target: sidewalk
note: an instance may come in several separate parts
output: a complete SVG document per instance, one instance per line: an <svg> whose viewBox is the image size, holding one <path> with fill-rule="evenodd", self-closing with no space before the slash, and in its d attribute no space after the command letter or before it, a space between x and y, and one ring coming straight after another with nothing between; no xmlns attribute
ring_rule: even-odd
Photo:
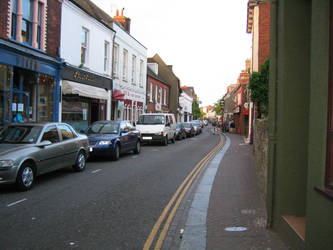
<svg viewBox="0 0 333 250"><path fill-rule="evenodd" d="M280 250L288 249L274 233L266 229L266 214L264 202L260 195L257 184L253 155L253 149L251 145L244 143L244 139L239 135L226 133L226 144L210 163L202 180L197 189L190 209L185 228L185 232L180 249L235 250L269 250Z"/></svg>

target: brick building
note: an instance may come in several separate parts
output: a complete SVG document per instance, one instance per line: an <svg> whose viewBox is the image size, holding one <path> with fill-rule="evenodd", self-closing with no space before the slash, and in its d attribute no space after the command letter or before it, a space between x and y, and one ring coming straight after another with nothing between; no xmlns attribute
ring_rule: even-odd
<svg viewBox="0 0 333 250"><path fill-rule="evenodd" d="M52 121L58 121L59 107L60 76L61 62L59 55L60 32L61 12L62 2L54 0L36 0L32 1L18 0L1 0L0 5L1 10L0 15L1 26L0 31L0 103L2 103L0 110L0 125L4 125L13 121L13 117L19 112L23 117L23 121L33 121L37 122Z"/></svg>

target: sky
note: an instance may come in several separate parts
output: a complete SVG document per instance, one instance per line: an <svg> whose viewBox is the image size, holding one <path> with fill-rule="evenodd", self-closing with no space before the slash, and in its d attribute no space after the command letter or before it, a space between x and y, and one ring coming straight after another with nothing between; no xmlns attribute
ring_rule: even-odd
<svg viewBox="0 0 333 250"><path fill-rule="evenodd" d="M226 87L231 84L236 83L241 70L245 69L245 60L251 57L251 34L246 33L247 11L247 0L121 0L91 0L112 17L116 15L116 10L124 8L124 16L131 18L131 35L147 48L147 56L151 57L158 53L165 63L173 66L173 71L181 81L181 85L193 86L202 106L213 105L226 93Z"/></svg>

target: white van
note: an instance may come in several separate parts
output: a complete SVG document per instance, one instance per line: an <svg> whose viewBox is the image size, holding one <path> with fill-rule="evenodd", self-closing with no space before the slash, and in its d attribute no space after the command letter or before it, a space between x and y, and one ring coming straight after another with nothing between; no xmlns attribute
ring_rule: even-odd
<svg viewBox="0 0 333 250"><path fill-rule="evenodd" d="M154 141L162 143L163 145L167 145L170 139L174 144L176 135L176 122L174 114L168 113L169 114L159 113L147 113L145 114L141 114L136 125L136 129L141 132L141 137L143 142L152 142Z"/></svg>

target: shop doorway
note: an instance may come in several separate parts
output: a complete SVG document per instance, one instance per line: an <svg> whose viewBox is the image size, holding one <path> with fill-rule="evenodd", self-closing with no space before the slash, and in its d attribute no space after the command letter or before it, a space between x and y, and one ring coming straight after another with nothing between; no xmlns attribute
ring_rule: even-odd
<svg viewBox="0 0 333 250"><path fill-rule="evenodd" d="M92 102L91 105L91 113L90 115L91 119L91 123L92 123L99 120L99 104L97 103Z"/></svg>

